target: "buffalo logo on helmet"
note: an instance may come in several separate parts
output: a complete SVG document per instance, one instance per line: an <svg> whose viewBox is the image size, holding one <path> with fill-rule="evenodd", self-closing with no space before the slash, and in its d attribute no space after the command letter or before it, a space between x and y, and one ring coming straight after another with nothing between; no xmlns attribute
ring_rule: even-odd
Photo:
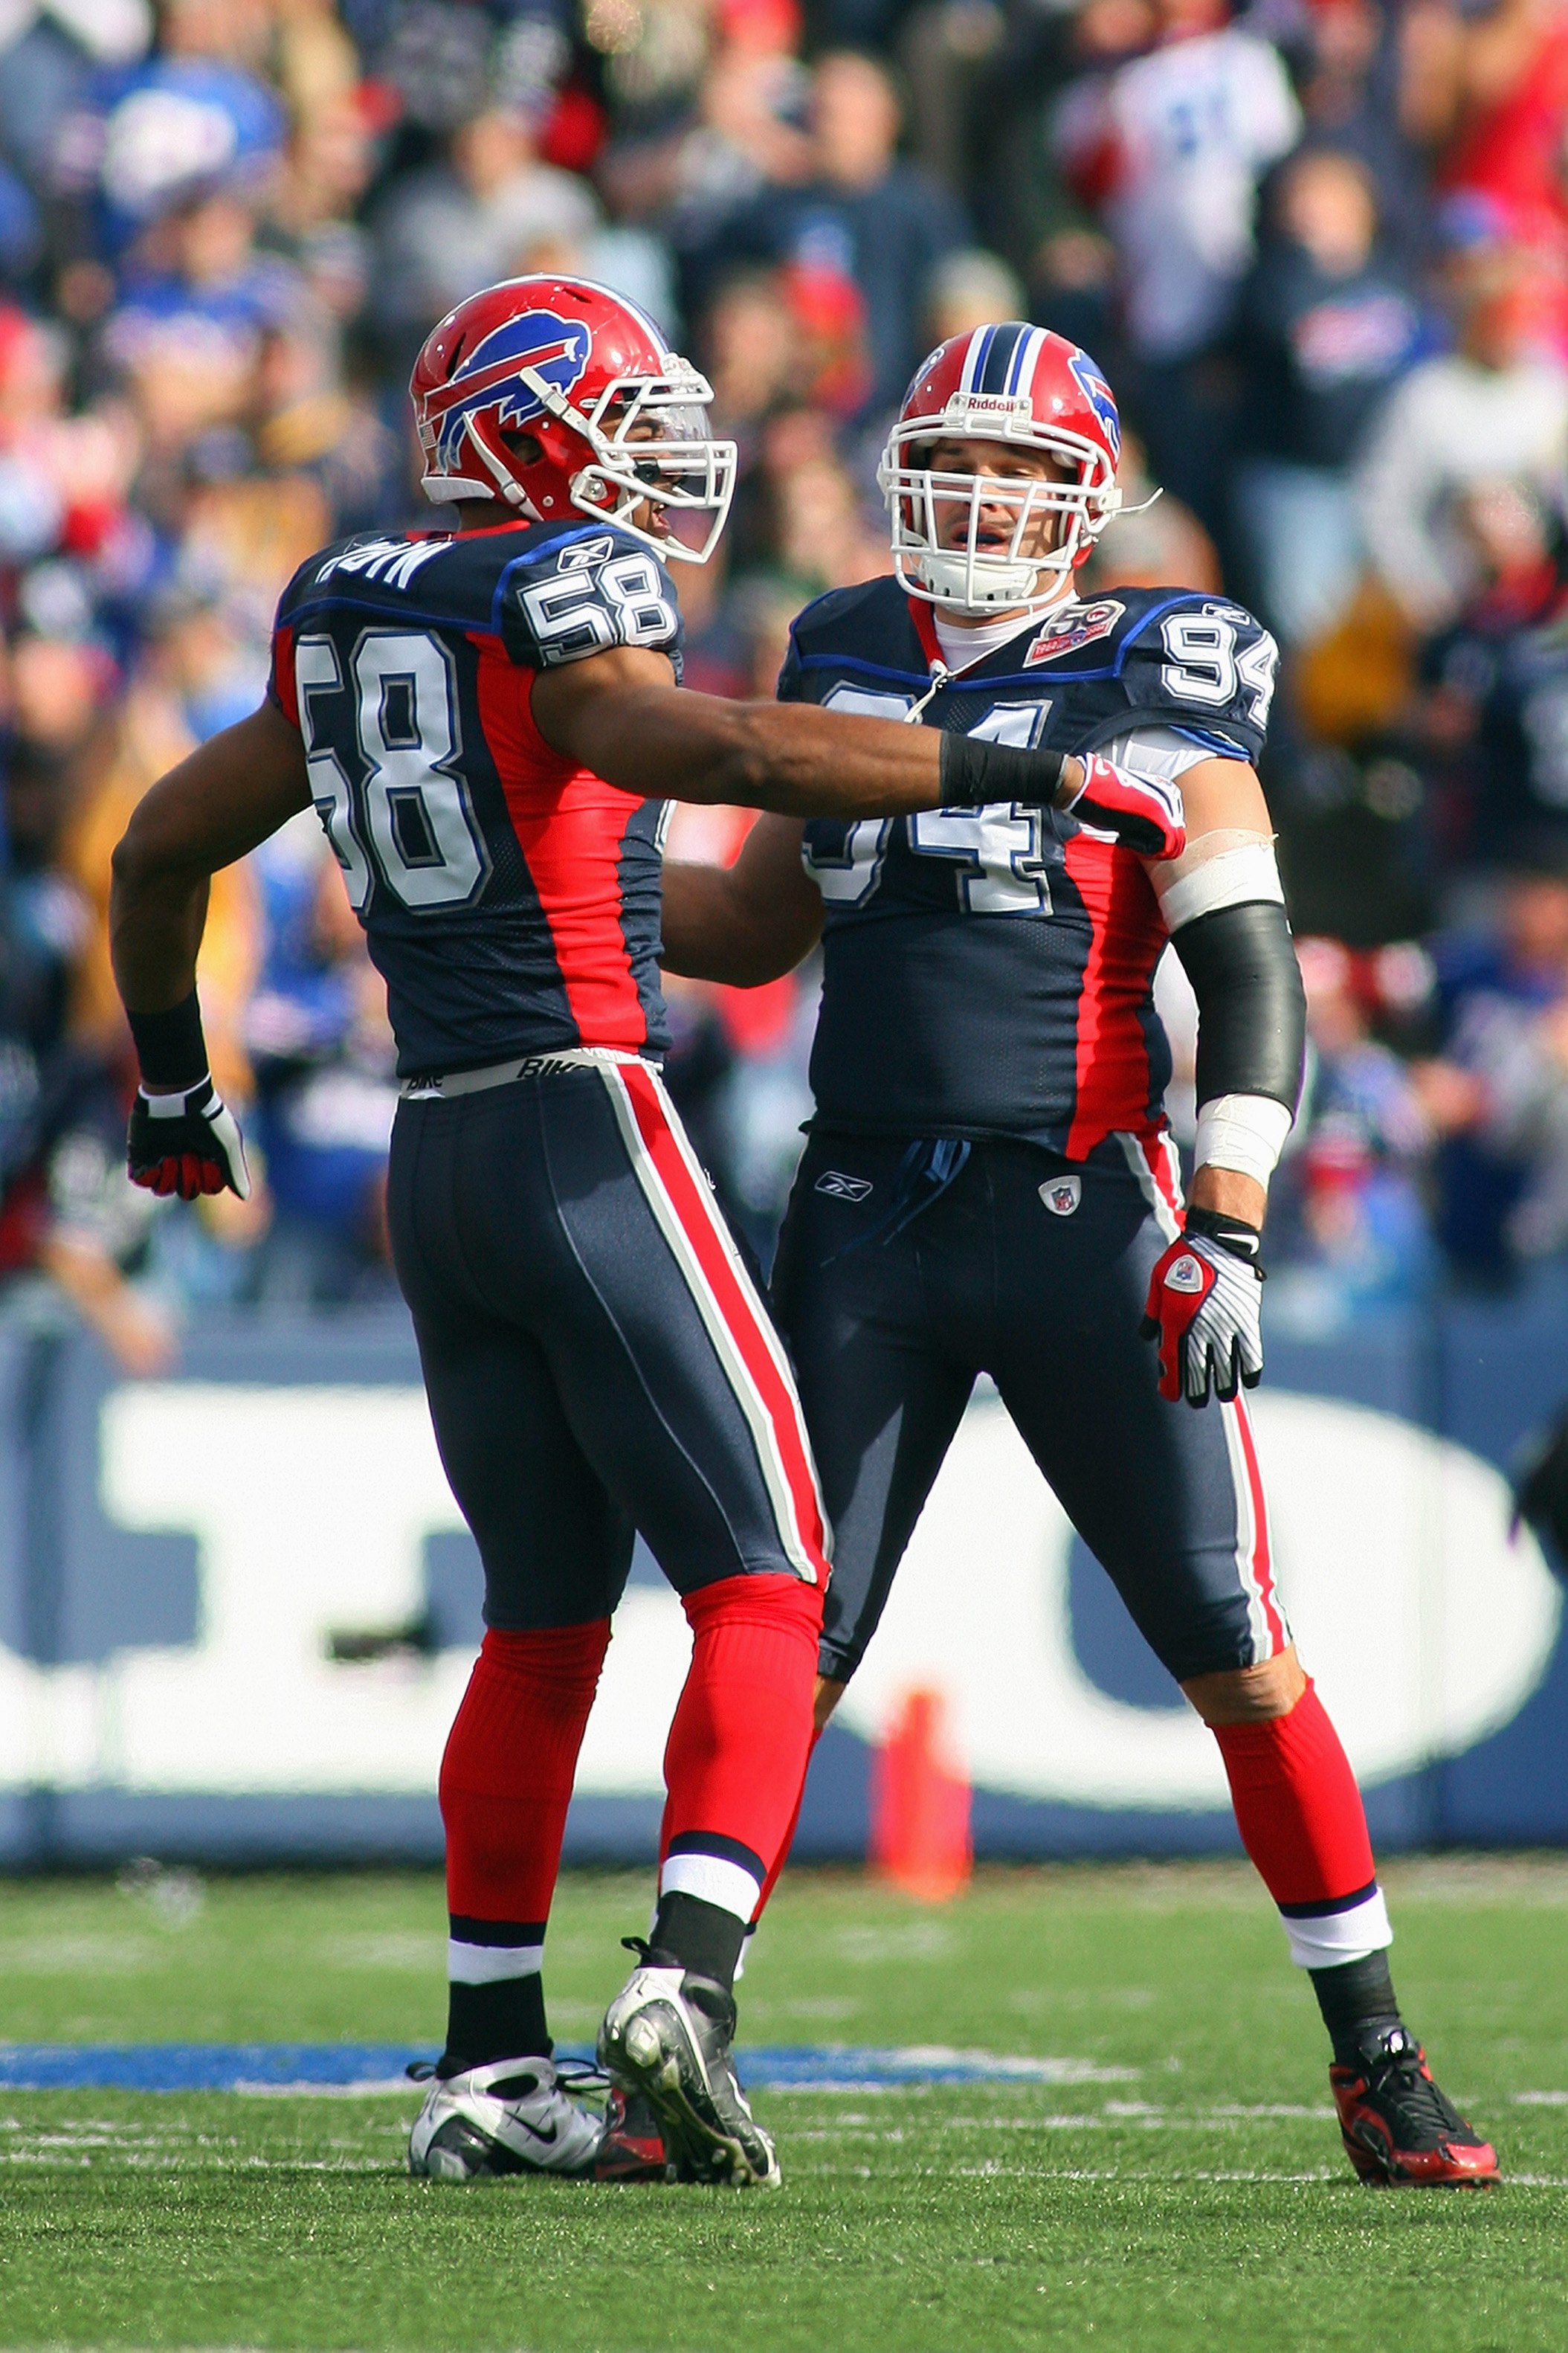
<svg viewBox="0 0 1568 2353"><path fill-rule="evenodd" d="M525 426L542 414L543 405L536 393L521 380L520 370L528 366L561 395L570 395L585 372L593 348L589 326L546 311L535 311L501 323L474 347L449 382L426 395L426 413L437 428L437 450L440 464L447 471L456 471L464 432L470 418L494 411L500 426Z"/></svg>
<svg viewBox="0 0 1568 2353"><path fill-rule="evenodd" d="M1121 429L1116 403L1109 383L1088 354L1080 350L1072 352L1068 364L1070 371L1100 424L1113 458L1120 459Z"/></svg>

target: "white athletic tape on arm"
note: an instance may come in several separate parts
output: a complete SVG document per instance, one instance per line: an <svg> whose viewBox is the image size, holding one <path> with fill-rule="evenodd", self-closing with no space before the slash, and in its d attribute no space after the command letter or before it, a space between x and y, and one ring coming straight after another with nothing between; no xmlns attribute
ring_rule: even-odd
<svg viewBox="0 0 1568 2353"><path fill-rule="evenodd" d="M1238 1093L1221 1097L1199 1108L1194 1151L1194 1166L1223 1167L1247 1175L1267 1187L1294 1120L1287 1106L1269 1097Z"/></svg>
<svg viewBox="0 0 1568 2353"><path fill-rule="evenodd" d="M1156 884L1166 927L1173 934L1184 925L1221 907L1261 901L1285 902L1273 844L1258 839L1206 858L1194 858L1194 850L1202 851L1203 837L1190 844L1184 859L1177 861L1170 878Z"/></svg>

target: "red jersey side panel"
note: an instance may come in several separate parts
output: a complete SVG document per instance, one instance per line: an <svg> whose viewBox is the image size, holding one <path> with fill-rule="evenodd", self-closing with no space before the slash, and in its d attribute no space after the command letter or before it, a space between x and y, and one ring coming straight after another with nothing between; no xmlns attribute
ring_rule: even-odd
<svg viewBox="0 0 1568 2353"><path fill-rule="evenodd" d="M496 639L480 639L477 680L480 715L512 825L551 934L569 1007L584 1043L637 1050L647 1042L648 1024L633 971L621 916L620 873L629 824L644 803L562 758L542 738L531 715L533 672L516 669Z"/></svg>
<svg viewBox="0 0 1568 2353"><path fill-rule="evenodd" d="M1150 1101L1157 1087L1146 1025L1153 974L1168 937L1155 894L1139 860L1081 831L1064 844L1064 861L1093 930L1082 977L1076 1040L1077 1075L1075 1113L1065 1149L1068 1158L1083 1158L1105 1137L1117 1131L1143 1133L1157 1109Z"/></svg>
<svg viewBox="0 0 1568 2353"><path fill-rule="evenodd" d="M539 670L630 642L667 652L679 670L680 626L671 585L654 555L611 527L518 523L445 536L358 536L321 552L297 573L279 608L271 695L302 735L314 802L386 985L402 1075L437 1075L511 1058L597 1045L658 1053L668 1042L658 976L661 805L620 791L560 759L529 718L531 682Z"/></svg>

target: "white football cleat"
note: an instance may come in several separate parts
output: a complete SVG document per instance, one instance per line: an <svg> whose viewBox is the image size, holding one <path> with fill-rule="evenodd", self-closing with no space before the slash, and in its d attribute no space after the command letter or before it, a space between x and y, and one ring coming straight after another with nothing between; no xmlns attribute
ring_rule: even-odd
<svg viewBox="0 0 1568 2353"><path fill-rule="evenodd" d="M772 2137L754 2121L730 2057L737 2014L731 1995L718 1982L673 1968L644 1966L637 1968L608 2008L598 2038L599 2063L618 2087L644 2094L658 2116L668 2154L682 2179L740 2188L781 2186L782 2178Z"/></svg>
<svg viewBox="0 0 1568 2353"><path fill-rule="evenodd" d="M591 2177L604 2131L604 2119L570 2095L551 2059L534 2056L488 2063L443 2080L432 2080L410 2136L407 2165L413 2176L462 2183L522 2173L549 2173L584 2179Z"/></svg>

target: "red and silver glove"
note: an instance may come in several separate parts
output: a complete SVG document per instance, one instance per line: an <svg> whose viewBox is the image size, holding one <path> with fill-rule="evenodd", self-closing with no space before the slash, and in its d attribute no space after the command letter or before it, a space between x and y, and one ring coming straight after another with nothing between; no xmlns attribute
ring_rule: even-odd
<svg viewBox="0 0 1568 2353"><path fill-rule="evenodd" d="M1260 1304L1264 1271L1258 1259L1261 1238L1258 1229L1237 1219L1194 1207L1187 1212L1184 1234L1166 1249L1152 1270L1141 1328L1143 1337L1158 1341L1161 1397L1201 1408L1207 1400L1211 1385L1221 1401L1235 1399L1239 1386L1257 1387L1263 1369Z"/></svg>
<svg viewBox="0 0 1568 2353"><path fill-rule="evenodd" d="M195 1086L180 1092L150 1093L139 1087L131 1115L128 1138L128 1168L132 1181L162 1196L175 1195L188 1200L228 1187L242 1200L249 1198L251 1185L239 1126L207 1075Z"/></svg>
<svg viewBox="0 0 1568 2353"><path fill-rule="evenodd" d="M1181 856L1186 841L1184 803L1178 786L1159 778L1135 774L1095 754L1079 754L1087 778L1076 796L1064 805L1066 811L1085 825L1114 835L1118 841L1144 858L1164 862Z"/></svg>

